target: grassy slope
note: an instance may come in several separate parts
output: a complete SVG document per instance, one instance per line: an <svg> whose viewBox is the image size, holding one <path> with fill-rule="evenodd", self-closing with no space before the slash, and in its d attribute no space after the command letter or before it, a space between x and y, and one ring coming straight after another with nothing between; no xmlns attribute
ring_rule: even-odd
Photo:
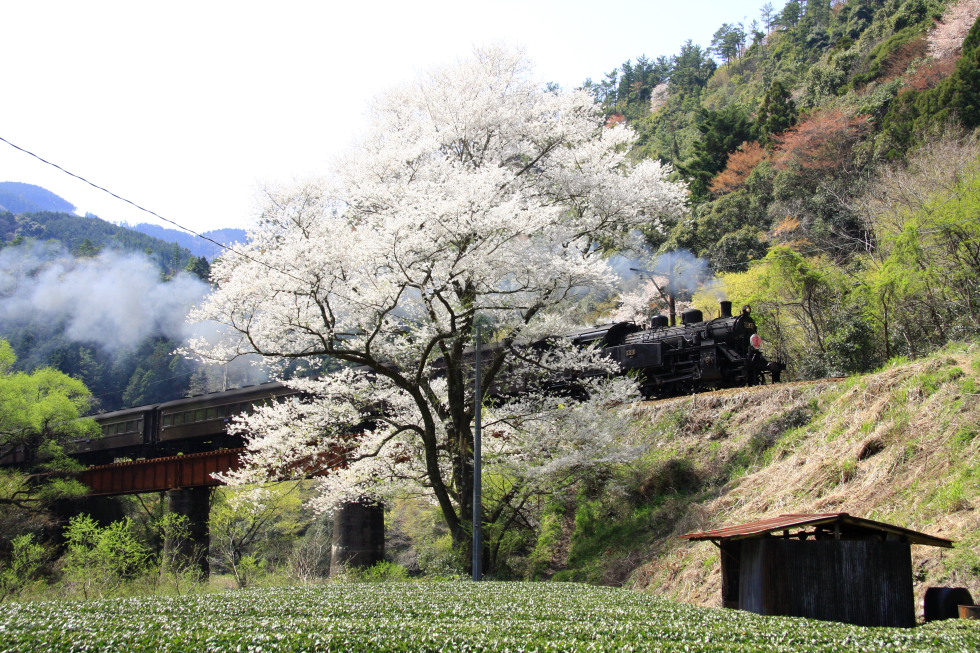
<svg viewBox="0 0 980 653"><path fill-rule="evenodd" d="M841 380L724 391L645 404L638 412L634 438L651 445L650 452L597 494L577 497L569 508L565 543L557 547L553 568L562 568L557 577L612 583L623 582L682 600L708 606L721 603L717 548L707 543L688 543L677 538L680 534L787 513L843 511L957 540L954 550L913 546L917 596L931 585L964 585L980 601L980 432L980 345L949 347L942 353L921 361L893 365L875 374Z"/></svg>

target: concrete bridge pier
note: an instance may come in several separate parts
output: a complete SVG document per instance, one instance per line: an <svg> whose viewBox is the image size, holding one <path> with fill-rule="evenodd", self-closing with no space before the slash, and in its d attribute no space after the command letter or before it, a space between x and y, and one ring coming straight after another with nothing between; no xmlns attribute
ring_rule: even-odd
<svg viewBox="0 0 980 653"><path fill-rule="evenodd" d="M346 503L336 510L334 517L330 570L331 577L338 574L346 567L366 568L384 560L385 547L384 505L371 501Z"/></svg>
<svg viewBox="0 0 980 653"><path fill-rule="evenodd" d="M57 500L51 507L51 511L55 518L55 522L50 527L49 534L53 541L59 548L65 545L64 532L72 518L83 514L92 517L100 527L104 527L115 521L125 519L126 515L123 505L117 496L97 496L95 497L83 497Z"/></svg>
<svg viewBox="0 0 980 653"><path fill-rule="evenodd" d="M211 487L195 487L182 489L173 489L166 492L168 512L187 517L189 532L184 536L173 536L165 538L164 547L164 559L168 565L175 565L177 569L198 569L202 578L206 578L210 572L208 559L210 539L209 526Z"/></svg>

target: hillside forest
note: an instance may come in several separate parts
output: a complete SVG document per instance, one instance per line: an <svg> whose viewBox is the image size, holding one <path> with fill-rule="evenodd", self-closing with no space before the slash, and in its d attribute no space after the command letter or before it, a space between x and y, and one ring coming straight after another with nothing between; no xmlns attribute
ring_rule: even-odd
<svg viewBox="0 0 980 653"><path fill-rule="evenodd" d="M958 343L975 342L980 333L980 0L790 0L777 7L768 1L753 21L720 25L708 45L687 41L675 52L621 62L601 80L584 80L583 86L601 107L607 125L629 124L639 137L629 157L671 165L671 180L683 182L689 191L684 210L664 227L642 229L645 259L637 264L657 269L658 260L691 262L666 255L687 251L707 273L679 298L715 315L719 297L751 307L769 355L787 362L790 380L813 380L859 375L955 349L973 384L978 364ZM89 387L92 410L110 410L256 382L251 369L201 369L175 352L188 338L183 319L210 289L210 263L182 246L87 216L69 214L71 205L54 208L24 201L0 213L0 336L12 344L11 371L30 372L48 365L81 380ZM707 496L727 506L717 493L769 460L766 451L790 431L799 436L816 415L830 421L830 401L855 389L818 386L761 442L746 434L741 449L718 453L728 445L658 443L663 450L623 476L581 479L565 488L569 494L540 503L533 514L498 541L496 572L500 577L559 578L660 587L680 597L708 601L699 585L707 574L688 569L676 550L649 542L685 525L709 523L695 502ZM313 573L308 565L316 534L330 527L299 506L308 489L298 484L276 490L267 512L250 512L230 498L237 490L217 495L213 524L219 568L234 575L239 585L277 569L296 577ZM393 550L405 567L435 575L459 572L450 538L435 525L432 513L409 502L392 525ZM135 293L120 299L115 285L105 285L105 302L89 291L84 312L75 303L57 313L14 312L28 297L37 297L38 281L86 274L88 280L122 273ZM162 500L129 511L141 516L129 525L147 542L141 564L152 558L162 565ZM636 535L647 556L653 551L674 557L644 566L633 551L617 550L612 558L595 533ZM95 323L81 314L105 306L104 314L167 314L127 333ZM597 322L623 309L625 297L607 296L588 308ZM874 431L884 448L891 442L872 427L833 424L854 445ZM818 472L838 480L859 478L861 457ZM639 319L666 310L657 293L632 288L642 299ZM696 425L713 439L733 419L728 404L707 424ZM936 578L960 578L963 569L980 569L980 559L963 558L962 565L943 577L937 563L922 572ZM686 425L678 411L649 409L682 434ZM973 448L976 432L964 425L960 445ZM927 504L957 510L964 498ZM236 529L247 530L250 539L235 542ZM150 308L135 296L161 298ZM882 508L882 517L901 519L895 510ZM631 530L638 519L653 519L655 523ZM232 561L248 560L239 577ZM907 398L907 387L887 389ZM813 509L832 507L813 498ZM711 470L690 461L712 461Z"/></svg>

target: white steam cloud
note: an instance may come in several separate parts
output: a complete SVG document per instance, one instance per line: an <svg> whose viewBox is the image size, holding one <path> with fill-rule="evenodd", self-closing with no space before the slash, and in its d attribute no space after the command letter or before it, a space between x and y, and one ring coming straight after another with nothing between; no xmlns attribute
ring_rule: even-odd
<svg viewBox="0 0 980 653"><path fill-rule="evenodd" d="M162 280L159 268L143 254L106 251L94 258L74 259L62 248L39 244L0 249L0 326L13 326L38 323L63 325L65 335L73 341L93 343L110 352L122 353L133 349L148 337L164 336L179 342L189 336L189 327L185 322L189 310L201 301L209 291L209 285L183 272L168 281Z"/></svg>
<svg viewBox="0 0 980 653"><path fill-rule="evenodd" d="M674 295L676 299L676 310L680 312L691 307L690 299L695 292L710 288L723 299L724 292L713 275L708 260L699 258L686 249L656 254L648 253L632 258L617 256L610 259L610 264L621 280L621 293L618 298L619 306L604 317L610 321L633 321L641 324L646 323L653 314L666 312L668 307L663 295Z"/></svg>
<svg viewBox="0 0 980 653"><path fill-rule="evenodd" d="M712 277L709 262L696 256L685 248L657 255L653 261L652 273L667 278L666 291L676 293L692 294Z"/></svg>

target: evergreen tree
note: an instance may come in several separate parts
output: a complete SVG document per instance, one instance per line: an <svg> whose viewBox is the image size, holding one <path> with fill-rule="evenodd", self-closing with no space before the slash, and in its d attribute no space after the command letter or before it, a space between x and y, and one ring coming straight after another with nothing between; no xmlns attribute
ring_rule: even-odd
<svg viewBox="0 0 980 653"><path fill-rule="evenodd" d="M123 394L123 402L125 406L136 406L162 402L179 398L185 394L190 383L191 365L186 359L173 353L177 346L175 342L162 338L147 341L136 353L133 357L136 362L136 367Z"/></svg>
<svg viewBox="0 0 980 653"><path fill-rule="evenodd" d="M833 39L844 38L852 41L858 39L865 30L872 24L876 11L884 4L886 0L851 0L842 6L836 20L832 22L831 35Z"/></svg>
<svg viewBox="0 0 980 653"><path fill-rule="evenodd" d="M951 89L951 105L966 129L973 129L980 126L980 19L977 20L964 42L962 55L957 67L955 74L950 83Z"/></svg>
<svg viewBox="0 0 980 653"><path fill-rule="evenodd" d="M673 68L669 83L672 94L681 96L690 95L697 96L705 86L717 67L717 65L706 50L699 45L693 44L689 38L681 48L680 53L674 57Z"/></svg>
<svg viewBox="0 0 980 653"><path fill-rule="evenodd" d="M740 57L743 52L747 36L743 25L737 24L725 23L714 33L709 50L723 59L726 64L730 64L734 60Z"/></svg>
<svg viewBox="0 0 980 653"><path fill-rule="evenodd" d="M800 20L798 31L801 44L811 52L811 58L816 59L829 42L828 28L830 24L831 14L830 0L809 0L806 4L804 12Z"/></svg>
<svg viewBox="0 0 980 653"><path fill-rule="evenodd" d="M783 132L795 123L797 114L795 105L789 92L781 82L777 80L770 87L764 97L756 118L756 129L761 142L765 145L771 145L773 141L772 137Z"/></svg>
<svg viewBox="0 0 980 653"><path fill-rule="evenodd" d="M746 110L741 105L731 105L718 111L702 109L698 118L697 127L702 137L695 143L693 158L680 167L682 172L689 178L691 194L697 197L706 197L708 185L712 177L723 170L730 153L735 151L744 142L754 140L754 126Z"/></svg>
<svg viewBox="0 0 980 653"><path fill-rule="evenodd" d="M760 15L762 20L762 24L765 28L767 34L771 33L771 32L776 20L776 13L771 2L766 2L760 10Z"/></svg>
<svg viewBox="0 0 980 653"><path fill-rule="evenodd" d="M800 0L790 0L784 7L778 18L777 24L785 28L791 28L797 25L802 15L802 6Z"/></svg>
<svg viewBox="0 0 980 653"><path fill-rule="evenodd" d="M189 261L185 267L184 270L194 275L203 281L208 282L210 277L210 264L206 258L204 257L191 256Z"/></svg>
<svg viewBox="0 0 980 653"><path fill-rule="evenodd" d="M83 258L88 258L97 256L101 251L101 246L97 245L89 238L85 238L82 243L77 246L73 249L73 253L76 257Z"/></svg>

